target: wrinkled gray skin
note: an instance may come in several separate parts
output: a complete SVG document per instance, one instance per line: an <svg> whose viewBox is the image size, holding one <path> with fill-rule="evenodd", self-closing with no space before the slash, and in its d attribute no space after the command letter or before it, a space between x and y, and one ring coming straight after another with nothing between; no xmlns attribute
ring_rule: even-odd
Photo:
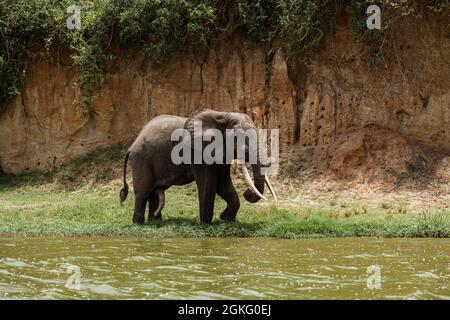
<svg viewBox="0 0 450 320"><path fill-rule="evenodd" d="M128 192L128 186L125 181L127 161L129 157L131 161L135 199L133 222L137 224L143 224L145 219L145 209L148 202L149 209L148 219L161 219L161 211L164 205L164 191L174 185L184 185L196 181L198 191L201 222L208 224L212 222L215 198L216 193L227 202L227 208L221 213L220 218L226 221L234 221L240 205L239 197L232 183L230 175L230 164L195 164L191 165L185 164L175 165L171 159L172 148L177 143L170 140L172 132L176 129L183 128L190 130L193 136L193 121L202 121L203 131L209 128L215 128L220 130L224 133L226 129L240 128L246 130L251 128L256 129L250 117L242 113L226 112L220 112L208 109L199 112L189 118L167 115L158 116L146 124L126 154L124 166L124 187L120 193L121 202L125 200ZM260 173L261 163L252 164L254 176L254 184L260 193L264 193L264 175ZM246 200L253 203L261 199L250 188L243 193ZM247 158L249 152L257 152L256 146L248 146L248 142L245 146Z"/></svg>

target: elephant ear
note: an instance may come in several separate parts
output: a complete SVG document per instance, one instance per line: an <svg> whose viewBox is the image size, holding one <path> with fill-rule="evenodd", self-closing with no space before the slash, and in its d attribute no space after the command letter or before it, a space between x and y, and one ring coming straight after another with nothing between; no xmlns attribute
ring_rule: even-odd
<svg viewBox="0 0 450 320"><path fill-rule="evenodd" d="M191 132L193 132L193 128L195 119L199 114L207 111L211 111L212 110L208 108L204 108L204 109L197 110L191 113L186 120L184 125L184 129L188 130Z"/></svg>
<svg viewBox="0 0 450 320"><path fill-rule="evenodd" d="M210 109L203 109L195 112L190 115L185 122L184 128L191 132L192 139L194 136L194 122L201 122L202 126L202 134L209 129L217 129L224 132L228 125L230 114L227 112L221 112Z"/></svg>

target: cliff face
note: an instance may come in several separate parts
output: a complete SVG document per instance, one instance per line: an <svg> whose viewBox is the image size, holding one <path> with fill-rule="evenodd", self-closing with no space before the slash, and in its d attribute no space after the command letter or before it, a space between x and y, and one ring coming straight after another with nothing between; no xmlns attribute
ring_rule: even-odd
<svg viewBox="0 0 450 320"><path fill-rule="evenodd" d="M135 137L144 124L159 114L187 115L194 110L207 106L218 110L237 111L248 113L259 126L280 129L282 152L310 150L317 168L327 169L330 163L344 163L341 146L350 132L382 128L401 137L411 152L405 150L397 164L400 171L404 161L414 154L432 152L438 159L450 154L450 46L445 24L430 22L419 24L413 21L406 21L399 25L395 35L392 50L377 66L369 67L351 37L351 31L346 27L338 28L337 34L325 42L325 47L314 56L311 63L294 73L288 71L287 63L281 51L276 52L269 64L263 48L244 41L238 36L217 44L201 62L187 55L176 59L159 72L151 70L138 54L120 53L118 70L107 72L104 83L93 99L94 117L86 117L76 111L72 102L80 95L76 84L78 76L77 70L59 67L45 60L29 65L25 77L25 87L21 95L8 102L7 111L0 115L0 164L3 171L17 173L29 170L41 170L94 149L122 141L128 141ZM354 166L369 161L374 150L363 141ZM381 140L390 135L380 135ZM379 150L381 143L375 143Z"/></svg>

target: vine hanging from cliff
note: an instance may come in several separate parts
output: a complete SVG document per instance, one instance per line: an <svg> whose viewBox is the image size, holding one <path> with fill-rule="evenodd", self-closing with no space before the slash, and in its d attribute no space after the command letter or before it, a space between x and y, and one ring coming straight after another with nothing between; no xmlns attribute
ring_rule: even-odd
<svg viewBox="0 0 450 320"><path fill-rule="evenodd" d="M385 58L390 52L396 50L393 34L397 21L404 17L409 17L414 19L419 23L423 20L425 14L430 14L437 18L441 18L447 21L447 33L450 38L450 2L438 0L350 0L346 10L349 14L353 37L360 48L361 52L366 54L368 66L372 67L386 62ZM367 15L366 10L371 4L376 4L381 8L382 26L381 30L369 29L366 25L366 21Z"/></svg>

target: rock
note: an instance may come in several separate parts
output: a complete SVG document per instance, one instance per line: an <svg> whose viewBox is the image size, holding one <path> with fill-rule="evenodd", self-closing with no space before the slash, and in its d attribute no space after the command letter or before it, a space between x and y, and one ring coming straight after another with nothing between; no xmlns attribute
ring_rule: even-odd
<svg viewBox="0 0 450 320"><path fill-rule="evenodd" d="M332 153L329 169L339 177L342 178L350 178L354 176L367 159L367 152L366 147L364 142L364 138L361 134L351 135L348 140L338 147L336 151Z"/></svg>
<svg viewBox="0 0 450 320"><path fill-rule="evenodd" d="M412 161L418 155L424 153L417 145L413 145L395 131L375 125L368 125L360 129L352 130L340 136L330 149L330 159L329 168L333 174L342 179L354 179L368 181L375 180L391 180L393 177L393 173L401 173L407 171L407 163Z"/></svg>

